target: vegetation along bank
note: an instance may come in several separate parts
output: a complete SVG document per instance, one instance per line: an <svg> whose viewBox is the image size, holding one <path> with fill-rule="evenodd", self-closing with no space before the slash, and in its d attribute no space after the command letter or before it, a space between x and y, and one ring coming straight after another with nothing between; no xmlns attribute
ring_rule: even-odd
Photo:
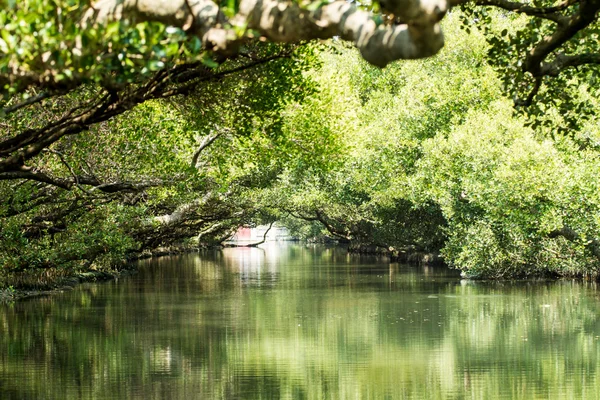
<svg viewBox="0 0 600 400"><path fill-rule="evenodd" d="M362 5L339 1L326 3L234 2L221 7L208 0L190 8L159 9L152 1L124 2L102 0L92 9L72 0L9 3L0 13L0 289L41 289L94 270L95 275L117 270L131 257L171 246L202 247L221 243L240 226L281 222L302 238L328 237L342 240L357 248L384 249L398 255L419 253L440 254L444 261L468 277L487 278L558 276L597 277L600 260L600 133L595 113L598 106L597 1L525 4L498 1L410 2L399 0ZM278 9L271 20L260 16ZM340 13L354 16L341 22Z"/></svg>

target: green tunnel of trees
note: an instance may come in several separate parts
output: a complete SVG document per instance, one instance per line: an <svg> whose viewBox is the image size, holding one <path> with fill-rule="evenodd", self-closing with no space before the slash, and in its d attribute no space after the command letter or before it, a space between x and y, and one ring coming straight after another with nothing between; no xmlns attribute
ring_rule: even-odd
<svg viewBox="0 0 600 400"><path fill-rule="evenodd" d="M329 237L349 242L353 249L380 249L398 257L434 253L469 277L578 276L596 278L600 264L600 128L595 114L598 107L598 1L537 2L481 1L435 4L397 2L358 4L343 2L347 15L370 15L362 24L374 32L370 41L349 37L351 28L321 23L336 14L328 10L339 2L293 3L278 2L283 23L266 27L256 21L244 1L219 4L218 18L208 27L198 16L191 24L166 12L142 14L126 1L120 18L105 17L103 0L94 6L74 0L3 2L0 17L0 287L49 285L54 279L83 271L119 268L130 257L168 246L204 246L219 244L240 226L280 221L304 239ZM377 66L384 51L390 51L386 68ZM410 42L390 42L389 35L401 38L407 31ZM444 47L434 48L439 32L443 31ZM223 30L226 41L209 39ZM301 20L284 19L288 11ZM299 23L307 19L321 29Z"/></svg>

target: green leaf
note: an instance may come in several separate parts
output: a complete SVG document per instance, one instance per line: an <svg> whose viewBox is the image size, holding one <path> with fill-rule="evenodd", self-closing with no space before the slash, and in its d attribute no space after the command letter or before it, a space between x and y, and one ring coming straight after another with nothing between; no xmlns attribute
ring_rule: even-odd
<svg viewBox="0 0 600 400"><path fill-rule="evenodd" d="M313 12L317 10L323 6L330 3L329 2L328 0L320 0L318 1L314 1L312 2L307 6L304 8L309 11L313 11Z"/></svg>
<svg viewBox="0 0 600 400"><path fill-rule="evenodd" d="M205 65L211 68L216 68L220 65L209 56L207 54L204 58L203 56L202 63Z"/></svg>

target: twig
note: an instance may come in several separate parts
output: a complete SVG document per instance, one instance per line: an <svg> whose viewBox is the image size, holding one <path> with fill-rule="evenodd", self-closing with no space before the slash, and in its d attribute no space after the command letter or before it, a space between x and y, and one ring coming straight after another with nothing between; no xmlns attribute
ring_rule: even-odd
<svg viewBox="0 0 600 400"><path fill-rule="evenodd" d="M40 94L30 97L26 100L20 103L4 108L0 112L0 116L9 114L29 105L39 102L51 96L49 92L41 92Z"/></svg>

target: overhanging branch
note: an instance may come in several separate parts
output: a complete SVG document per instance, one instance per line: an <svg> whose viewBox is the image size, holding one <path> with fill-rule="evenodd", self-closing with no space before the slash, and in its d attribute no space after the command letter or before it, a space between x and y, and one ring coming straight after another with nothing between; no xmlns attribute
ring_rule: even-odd
<svg viewBox="0 0 600 400"><path fill-rule="evenodd" d="M138 192L153 187L163 186L167 184L173 183L173 180L152 180L132 182L123 181L115 182L100 182L97 178L88 176L81 176L73 175L71 179L53 177L44 172L31 170L25 170L21 171L0 172L0 180L13 180L20 179L41 182L67 190L71 190L75 186L89 186L92 190L96 190L105 193L130 192Z"/></svg>
<svg viewBox="0 0 600 400"><path fill-rule="evenodd" d="M560 72L567 68L571 68L591 64L600 64L600 54L596 53L590 53L588 54L569 55L561 54L557 55L553 61L543 64L541 68L541 74L548 76L558 76Z"/></svg>
<svg viewBox="0 0 600 400"><path fill-rule="evenodd" d="M125 18L136 21L156 21L186 29L188 33L200 37L204 47L217 53L229 55L237 53L240 45L247 39L246 35L253 30L275 42L291 43L307 40L338 37L353 42L366 60L375 65L382 67L395 60L423 58L436 54L444 44L439 24L448 9L447 0L388 0L382 3L385 9L402 18L405 24L392 26L385 25L379 26L374 22L371 13L359 9L352 4L342 0L323 5L314 10L303 9L296 2L273 0L241 0L238 13L231 20L227 20L216 4L209 0L99 0L84 18L84 27L93 23L101 24ZM241 34L234 27L245 27L246 33Z"/></svg>
<svg viewBox="0 0 600 400"><path fill-rule="evenodd" d="M45 91L33 96L32 96L23 101L13 105L0 109L0 117L5 116L20 109L39 102L52 96L51 95L50 92Z"/></svg>
<svg viewBox="0 0 600 400"><path fill-rule="evenodd" d="M530 4L506 0L475 0L475 4L482 6L492 6L513 12L519 13L544 19L554 22L560 25L564 25L569 21L568 17L560 13L560 12L565 10L578 1L576 0L567 0L555 6L549 7L535 7ZM456 3L468 3L465 1L459 1Z"/></svg>
<svg viewBox="0 0 600 400"><path fill-rule="evenodd" d="M66 135L75 135L88 129L93 125L107 120L149 100L161 98L166 98L189 92L203 82L218 81L230 75L262 65L278 59L290 57L292 51L285 51L235 67L218 71L202 65L193 65L189 68L175 67L170 70L161 70L148 84L140 86L131 85L119 92L109 92L99 99L93 100L82 108L78 106L78 113L69 112L66 116L39 129L30 129L0 142L0 179L30 179L57 185L66 189L70 183L60 180L52 179L42 174L29 171L25 165L27 161L33 158ZM179 78L185 74L185 81ZM110 190L107 186L104 191Z"/></svg>
<svg viewBox="0 0 600 400"><path fill-rule="evenodd" d="M529 72L536 77L543 76L544 72L542 66L543 62L549 55L575 36L579 32L587 27L596 20L596 15L600 8L600 0L591 0L581 2L579 8L576 13L569 17L568 21L557 28L552 35L546 37L539 42L529 53L525 61L523 69Z"/></svg>
<svg viewBox="0 0 600 400"><path fill-rule="evenodd" d="M566 226L561 229L556 230L551 232L548 236L552 238L562 237L572 242L575 242L579 240L584 240L586 249L590 251L599 261L600 259L600 242L598 239L589 237L588 235L581 235L573 229L567 226Z"/></svg>

